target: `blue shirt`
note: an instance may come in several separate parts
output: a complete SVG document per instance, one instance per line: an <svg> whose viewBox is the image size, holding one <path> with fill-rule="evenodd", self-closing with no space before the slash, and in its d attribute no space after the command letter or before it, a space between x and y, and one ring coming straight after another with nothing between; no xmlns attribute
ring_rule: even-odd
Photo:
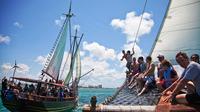
<svg viewBox="0 0 200 112"><path fill-rule="evenodd" d="M146 70L146 64L144 62L140 64L139 67L139 72L142 73Z"/></svg>
<svg viewBox="0 0 200 112"><path fill-rule="evenodd" d="M200 94L200 64L199 64L195 62L190 62L190 63L187 67L182 74L181 78L182 77L184 79L185 79L189 80L193 82L197 93L198 93L199 96Z"/></svg>

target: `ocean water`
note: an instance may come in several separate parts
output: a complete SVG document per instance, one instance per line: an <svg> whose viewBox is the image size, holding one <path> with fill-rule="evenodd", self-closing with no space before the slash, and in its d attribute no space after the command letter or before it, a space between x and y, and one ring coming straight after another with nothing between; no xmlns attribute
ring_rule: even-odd
<svg viewBox="0 0 200 112"><path fill-rule="evenodd" d="M97 103L100 103L104 101L108 96L112 96L116 90L115 88L79 88L79 103L77 109L74 110L74 112L82 112L81 109L82 111L82 107L84 104L88 104L90 103L90 99L92 96L96 96L97 98ZM8 110L2 105L1 98L0 99L0 112L11 112Z"/></svg>

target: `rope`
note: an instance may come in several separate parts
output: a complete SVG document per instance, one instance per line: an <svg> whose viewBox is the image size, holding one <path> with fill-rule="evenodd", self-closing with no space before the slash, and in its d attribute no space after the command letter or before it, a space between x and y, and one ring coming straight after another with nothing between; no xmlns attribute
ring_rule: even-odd
<svg viewBox="0 0 200 112"><path fill-rule="evenodd" d="M140 19L139 25L137 30L136 35L134 42L133 49L133 51L138 37L138 36L141 25L143 18L144 12L146 8L147 2L147 0L146 0L142 11L142 15Z"/></svg>

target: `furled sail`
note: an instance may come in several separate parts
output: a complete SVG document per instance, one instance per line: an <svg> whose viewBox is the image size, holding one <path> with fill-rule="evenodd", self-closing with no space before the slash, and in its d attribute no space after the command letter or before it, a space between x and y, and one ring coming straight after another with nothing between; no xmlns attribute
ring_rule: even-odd
<svg viewBox="0 0 200 112"><path fill-rule="evenodd" d="M57 42L52 56L49 62L47 67L42 71L51 77L55 79L57 79L58 78L61 66L61 65L63 58L65 48L67 35L67 25L68 21L67 18L64 22L63 26L59 35L58 42Z"/></svg>
<svg viewBox="0 0 200 112"><path fill-rule="evenodd" d="M190 56L194 53L200 54L200 12L199 14L200 8L200 0L170 0L169 4L168 9L164 18L162 26L151 51L151 55L154 61L157 61L156 56L157 58L158 54L162 54L169 60L174 64L175 64L175 56L177 52L181 51L185 52Z"/></svg>
<svg viewBox="0 0 200 112"><path fill-rule="evenodd" d="M81 62L80 51L78 47L78 49L76 59L76 76L77 82L79 82L81 75Z"/></svg>

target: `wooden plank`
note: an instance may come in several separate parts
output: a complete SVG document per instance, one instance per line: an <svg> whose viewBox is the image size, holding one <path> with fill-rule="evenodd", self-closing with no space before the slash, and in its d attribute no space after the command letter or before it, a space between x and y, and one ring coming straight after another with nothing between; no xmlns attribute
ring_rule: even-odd
<svg viewBox="0 0 200 112"><path fill-rule="evenodd" d="M156 107L156 112L199 112L200 110L200 105L196 106L186 105L180 104L172 105L172 104L168 102L169 103L167 103L162 100L166 98L166 96L161 96L160 100Z"/></svg>
<svg viewBox="0 0 200 112"><path fill-rule="evenodd" d="M124 105L105 105L99 104L101 105L97 105L96 110L96 112L155 112L155 108L157 107L154 106L144 106L136 105L138 106ZM90 109L90 105L84 105L83 108L83 112L91 112Z"/></svg>

